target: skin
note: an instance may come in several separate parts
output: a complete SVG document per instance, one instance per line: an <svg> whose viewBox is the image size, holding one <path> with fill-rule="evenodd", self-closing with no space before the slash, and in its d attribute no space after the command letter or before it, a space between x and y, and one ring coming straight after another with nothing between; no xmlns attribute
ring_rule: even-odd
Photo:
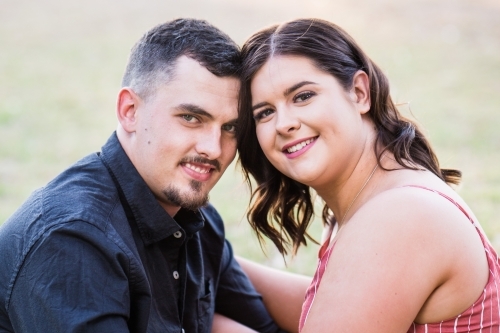
<svg viewBox="0 0 500 333"><path fill-rule="evenodd" d="M226 317L216 313L214 316L213 321L211 333L230 333L234 332L241 333L256 333L258 332L245 326L237 322Z"/></svg>
<svg viewBox="0 0 500 333"><path fill-rule="evenodd" d="M237 78L229 77L217 77L194 60L182 55L176 62L174 73L168 82L159 86L154 94L145 101L127 86L121 90L118 97L117 114L119 121L117 132L120 142L134 165L156 197L161 206L173 217L182 206L169 199L165 192L172 189L177 192L182 202L188 205L201 205L207 197L209 192L220 178L227 167L234 159L236 151L235 126L237 110L239 82Z"/></svg>
<svg viewBox="0 0 500 333"><path fill-rule="evenodd" d="M304 276L275 269L255 263L237 256L237 260L254 285L256 289L263 297L264 304L275 321L281 328L291 333L298 331L299 324L299 320L305 293L311 282L311 278Z"/></svg>
<svg viewBox="0 0 500 333"><path fill-rule="evenodd" d="M368 82L366 75L359 73L356 87L346 93L333 77L316 69L309 61L291 70L296 59L289 57L276 57L267 62L256 74L251 83L253 114L256 119L257 138L266 156L276 168L286 175L316 189L319 195L325 198L331 193L332 185L336 191L353 189L354 191L361 186L353 186L351 177L354 168L361 168L363 173L370 172L375 164L363 162L362 156L371 153L374 136L368 129L371 125L366 114L370 108L369 97L365 92ZM301 150L305 152L311 151L315 155L331 156L331 159L316 159L305 156L291 156L282 151L286 148L307 139L316 140ZM290 89L301 84L298 88L292 91ZM315 74L311 80L311 70ZM336 212L336 207L330 207ZM358 165L359 161L365 164Z"/></svg>
<svg viewBox="0 0 500 333"><path fill-rule="evenodd" d="M354 75L352 88L344 89L333 76L318 69L309 59L299 56L276 56L267 61L251 81L253 111L259 143L270 162L284 174L315 189L337 216L341 217L338 232L330 237L335 246L307 320L302 332L385 332L406 332L413 321L420 323L437 322L451 318L464 311L480 296L488 278L488 266L482 243L473 225L456 206L433 192L403 186L411 184L425 186L445 193L463 206L474 217L467 205L450 187L429 171L403 169L389 152L381 160L382 166L396 171L385 171L378 167L364 189L359 192L377 163L373 150L375 129L369 115L370 99L368 77L362 70ZM286 149L312 138L313 142L291 153ZM264 288L261 292L265 297L273 292Z"/></svg>

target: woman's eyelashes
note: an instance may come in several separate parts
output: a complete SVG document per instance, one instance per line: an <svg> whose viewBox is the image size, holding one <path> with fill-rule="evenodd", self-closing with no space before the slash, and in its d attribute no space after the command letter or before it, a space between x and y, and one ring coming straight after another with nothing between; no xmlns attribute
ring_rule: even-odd
<svg viewBox="0 0 500 333"><path fill-rule="evenodd" d="M304 102L308 100L312 97L316 95L314 92L310 91L303 91L305 92L301 92L294 96L293 101L293 102L297 103Z"/></svg>
<svg viewBox="0 0 500 333"><path fill-rule="evenodd" d="M274 110L270 109L265 109L260 111L259 111L253 116L254 120L258 121L263 119L269 116L273 113L274 113Z"/></svg>
<svg viewBox="0 0 500 333"><path fill-rule="evenodd" d="M316 95L316 93L311 91L304 91L299 93L292 98L293 103L301 103L309 101L312 97ZM257 112L253 115L254 120L258 121L268 117L276 111L270 108L269 108Z"/></svg>

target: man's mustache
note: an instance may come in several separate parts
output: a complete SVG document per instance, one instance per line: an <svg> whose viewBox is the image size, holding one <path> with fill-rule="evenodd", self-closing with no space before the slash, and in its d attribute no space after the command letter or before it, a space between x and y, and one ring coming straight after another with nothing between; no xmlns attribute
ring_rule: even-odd
<svg viewBox="0 0 500 333"><path fill-rule="evenodd" d="M216 171L220 172L221 168L220 164L218 160L212 160L199 156L196 156L192 157L185 157L181 159L179 163L197 163L208 164L214 167Z"/></svg>

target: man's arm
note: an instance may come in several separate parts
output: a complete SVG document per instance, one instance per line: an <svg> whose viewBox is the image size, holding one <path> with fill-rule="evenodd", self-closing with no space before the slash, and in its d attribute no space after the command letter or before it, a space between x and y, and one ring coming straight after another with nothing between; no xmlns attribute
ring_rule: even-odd
<svg viewBox="0 0 500 333"><path fill-rule="evenodd" d="M283 332L272 319L264 305L261 295L257 292L244 272L234 257L231 246L228 241L225 241L220 278L215 301L215 312L223 316L231 319L258 332L265 333L272 333Z"/></svg>
<svg viewBox="0 0 500 333"><path fill-rule="evenodd" d="M125 257L123 262L119 262L118 247L110 248L111 243L100 230L86 222L73 221L47 231L31 248L21 267L13 286L8 309L10 320L15 332L37 333L58 332L129 332L128 322L130 311L129 281L124 270L127 266Z"/></svg>
<svg viewBox="0 0 500 333"><path fill-rule="evenodd" d="M309 286L312 278L301 275L282 271L264 266L240 257L235 257L246 274L247 274L258 293L262 295L265 306L278 325L289 332L298 332L300 316L306 290Z"/></svg>

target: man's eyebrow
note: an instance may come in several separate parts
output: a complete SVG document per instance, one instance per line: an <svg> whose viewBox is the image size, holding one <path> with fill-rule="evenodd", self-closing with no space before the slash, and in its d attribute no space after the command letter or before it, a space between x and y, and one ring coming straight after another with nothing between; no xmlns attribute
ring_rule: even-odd
<svg viewBox="0 0 500 333"><path fill-rule="evenodd" d="M312 84L316 85L317 83L310 81L302 81L290 87L284 91L284 96L286 97L292 93L294 91L300 88L305 85Z"/></svg>
<svg viewBox="0 0 500 333"><path fill-rule="evenodd" d="M209 113L200 107L196 105L187 103L183 103L185 104L181 104L176 107L177 109L186 111L190 113L196 114L202 116L212 119L213 119L213 116Z"/></svg>
<svg viewBox="0 0 500 333"><path fill-rule="evenodd" d="M283 94L286 97L296 90L300 88L305 85L312 84L316 85L317 83L310 81L302 81L286 89ZM262 102L252 106L252 112L264 106L268 105L270 104L266 102Z"/></svg>
<svg viewBox="0 0 500 333"><path fill-rule="evenodd" d="M233 119L223 124L226 125L237 126L237 118L236 118L234 119Z"/></svg>

